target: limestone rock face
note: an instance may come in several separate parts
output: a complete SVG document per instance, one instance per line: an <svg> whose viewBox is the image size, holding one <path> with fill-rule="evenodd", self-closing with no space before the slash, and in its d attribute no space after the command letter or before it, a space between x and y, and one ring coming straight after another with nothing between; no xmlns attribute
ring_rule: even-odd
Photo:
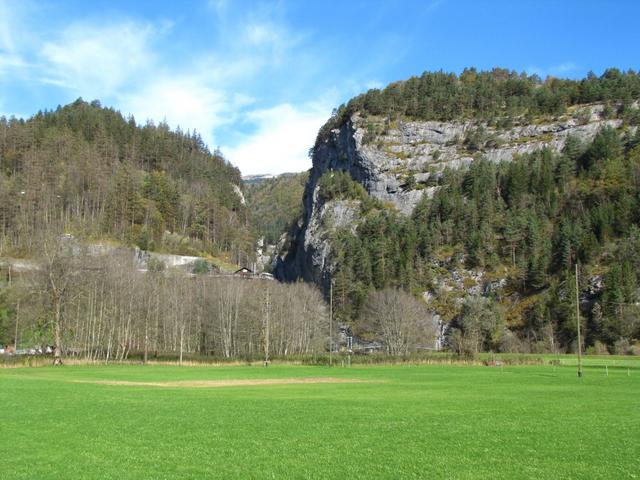
<svg viewBox="0 0 640 480"><path fill-rule="evenodd" d="M598 119L582 125L572 118L544 124L514 126L506 129L500 129L476 122L433 122L401 121L389 123L354 116L339 129L332 131L329 139L317 146L314 155L314 170L319 178L326 170L347 170L374 198L394 204L400 212L408 215L425 193L434 193L423 188L431 176L436 175L446 168L461 168L480 156L494 162L510 161L518 155L528 154L546 147L561 152L568 136L572 135L584 141L589 141L606 125L617 129L621 124L621 120L606 120ZM473 152L465 141L474 131L483 131L484 145ZM381 132L371 138L367 135L369 130Z"/></svg>
<svg viewBox="0 0 640 480"><path fill-rule="evenodd" d="M329 234L333 227L351 225L356 229L357 211L353 202L321 202L318 195L318 181L324 173L332 170L346 171L376 199L393 205L401 214L410 215L417 203L425 196L431 198L439 188L436 182L445 168L462 168L480 157L495 162L511 161L518 156L546 148L560 152L570 134L585 142L589 141L604 127L620 128L622 120L601 118L602 105L590 105L574 108L570 116L533 124L521 124L500 128L476 121L458 121L450 122L398 120L364 117L356 114L338 128L332 130L326 139L318 141L313 150L313 165L304 195L304 213L286 256L278 261L275 271L279 278L286 280L301 278L327 287L332 270ZM336 223L327 222L328 217Z"/></svg>
<svg viewBox="0 0 640 480"><path fill-rule="evenodd" d="M357 225L360 202L351 200L335 200L324 203L317 201L318 189L316 185L312 194L316 201L309 212L305 211L304 221L300 223L287 253L287 257L280 257L276 263L274 271L277 278L290 281L300 278L316 283L327 290L334 267L331 261L331 246L330 235L337 228L349 228L355 231Z"/></svg>

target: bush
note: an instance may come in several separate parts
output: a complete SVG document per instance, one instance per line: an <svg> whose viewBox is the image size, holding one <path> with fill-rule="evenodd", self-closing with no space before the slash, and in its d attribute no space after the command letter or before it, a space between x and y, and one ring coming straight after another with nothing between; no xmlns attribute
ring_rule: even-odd
<svg viewBox="0 0 640 480"><path fill-rule="evenodd" d="M586 349L586 354L591 355L608 355L609 353L607 348L605 344L597 340L596 340L594 344Z"/></svg>
<svg viewBox="0 0 640 480"><path fill-rule="evenodd" d="M471 130L467 133L465 139L464 144L468 149L469 151L474 152L479 151L483 149L488 139L488 137L484 127L481 126L476 129Z"/></svg>
<svg viewBox="0 0 640 480"><path fill-rule="evenodd" d="M353 180L350 174L345 171L328 171L318 180L319 196L323 201L338 200L359 200L363 201L368 198L368 194L362 185Z"/></svg>
<svg viewBox="0 0 640 480"><path fill-rule="evenodd" d="M196 275L209 273L211 271L211 267L210 263L203 259L197 259L193 264L192 273L196 274Z"/></svg>
<svg viewBox="0 0 640 480"><path fill-rule="evenodd" d="M585 108L587 109L582 109L577 111L574 115L574 118L579 125L585 125L590 122L591 116L592 116L592 112L590 108Z"/></svg>
<svg viewBox="0 0 640 480"><path fill-rule="evenodd" d="M166 269L166 265L163 261L158 259L154 257L150 257L147 263L147 268L149 272L159 273L162 272Z"/></svg>
<svg viewBox="0 0 640 480"><path fill-rule="evenodd" d="M613 350L614 354L619 355L636 355L640 352L638 352L638 346L634 345L626 338L621 338L614 343Z"/></svg>

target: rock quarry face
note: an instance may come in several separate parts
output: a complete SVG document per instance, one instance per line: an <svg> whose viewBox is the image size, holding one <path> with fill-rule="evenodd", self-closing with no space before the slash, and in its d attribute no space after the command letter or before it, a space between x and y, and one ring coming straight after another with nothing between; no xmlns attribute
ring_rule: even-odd
<svg viewBox="0 0 640 480"><path fill-rule="evenodd" d="M376 199L392 204L404 215L410 215L417 203L425 196L432 197L439 187L434 182L445 168L461 168L481 157L493 162L511 161L517 156L548 148L560 152L570 134L585 142L589 141L604 127L620 128L622 120L601 118L602 105L591 105L575 108L571 115L553 121L531 124L519 124L504 128L493 127L476 121L454 122L389 120L355 115L338 128L331 131L327 139L318 142L313 151L313 165L304 195L304 213L286 256L281 258L274 271L280 279L291 281L300 278L317 283L327 290L333 268L331 261L330 231L333 227L350 225L356 229L358 202L333 201L323 203L318 196L318 179L328 171L346 171ZM482 139L473 146L469 139L474 136Z"/></svg>

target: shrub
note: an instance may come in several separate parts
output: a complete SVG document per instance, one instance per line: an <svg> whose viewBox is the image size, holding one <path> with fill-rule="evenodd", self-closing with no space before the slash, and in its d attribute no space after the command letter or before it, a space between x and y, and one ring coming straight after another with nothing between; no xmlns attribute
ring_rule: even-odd
<svg viewBox="0 0 640 480"><path fill-rule="evenodd" d="M586 353L589 355L608 355L609 353L607 348L605 344L597 340L596 340L593 345L587 348Z"/></svg>
<svg viewBox="0 0 640 480"><path fill-rule="evenodd" d="M364 187L354 180L348 172L344 171L328 171L318 180L319 194L320 199L324 201L337 200L366 200L368 195Z"/></svg>
<svg viewBox="0 0 640 480"><path fill-rule="evenodd" d="M199 259L194 262L192 270L192 273L196 274L196 275L209 273L211 270L211 265L206 260L202 259Z"/></svg>
<svg viewBox="0 0 640 480"><path fill-rule="evenodd" d="M149 272L152 272L157 273L162 272L166 269L166 265L163 261L153 257L152 257L148 259L147 267Z"/></svg>
<svg viewBox="0 0 640 480"><path fill-rule="evenodd" d="M613 350L614 354L621 355L631 355L635 354L633 346L634 347L631 343L627 338L621 338L614 343Z"/></svg>

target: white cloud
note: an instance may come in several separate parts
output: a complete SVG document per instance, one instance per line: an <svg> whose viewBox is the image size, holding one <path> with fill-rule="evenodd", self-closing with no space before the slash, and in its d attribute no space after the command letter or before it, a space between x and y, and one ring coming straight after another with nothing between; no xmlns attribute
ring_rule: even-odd
<svg viewBox="0 0 640 480"><path fill-rule="evenodd" d="M372 80L370 81L365 83L365 88L366 90L375 89L382 89L385 85L381 82L376 80Z"/></svg>
<svg viewBox="0 0 640 480"><path fill-rule="evenodd" d="M11 53L5 53L0 51L0 74L9 71L13 71L25 68L27 65L24 61L19 55Z"/></svg>
<svg viewBox="0 0 640 480"><path fill-rule="evenodd" d="M9 2L0 0L0 73L4 74L7 72L16 73L27 66L27 65L18 49L17 44L22 36L17 26L19 22L18 18L20 13L15 7L9 9Z"/></svg>
<svg viewBox="0 0 640 480"><path fill-rule="evenodd" d="M173 128L179 125L183 130L197 130L211 149L215 146L215 129L221 125L236 120L241 109L253 101L252 97L242 90L251 87L263 72L281 59L294 40L285 28L270 20L251 16L236 25L241 34L233 44L225 44L182 63L178 73L175 67L161 64L162 52L158 49L162 35L169 30L165 24L144 24L128 21L104 24L76 23L63 30L61 34L41 46L40 53L42 76L44 82L63 88L87 99L99 98L106 104L113 104L125 114L133 114L140 124L150 119L157 123L164 120ZM211 2L211 7L219 12L226 8L225 2Z"/></svg>
<svg viewBox="0 0 640 480"><path fill-rule="evenodd" d="M247 121L256 125L256 132L242 139L241 143L235 147L223 147L222 150L228 160L239 168L243 175L252 174L294 172L302 171L311 167L311 161L308 157L308 151L313 145L318 130L329 117L331 110L331 106L324 104L310 104L298 107L285 103L268 109L254 111L247 115Z"/></svg>
<svg viewBox="0 0 640 480"><path fill-rule="evenodd" d="M10 25L10 20L8 7L6 2L0 2L0 51L5 52L14 50L13 42Z"/></svg>
<svg viewBox="0 0 640 480"><path fill-rule="evenodd" d="M208 5L218 16L220 16L225 13L226 10L228 5L227 4L227 0L209 0Z"/></svg>
<svg viewBox="0 0 640 480"><path fill-rule="evenodd" d="M564 62L559 64L546 67L530 66L525 69L529 74L535 74L543 79L549 76L564 76L571 73L576 71L579 67L573 62Z"/></svg>
<svg viewBox="0 0 640 480"><path fill-rule="evenodd" d="M225 74L219 69L210 68L211 62L203 60L187 65L177 76L175 70L163 68L158 61L154 41L171 27L169 23L150 25L126 21L104 25L78 23L66 28L58 38L43 45L41 51L45 82L59 86L87 99L99 98L106 104L112 103L125 114L133 114L140 124L152 119L155 123L165 121L173 128L179 126L184 130L197 130L208 145L213 148L214 142L213 130L231 116L228 112L231 106L246 103L246 98L238 95L227 95L220 85Z"/></svg>
<svg viewBox="0 0 640 480"><path fill-rule="evenodd" d="M436 10L444 3L444 0L434 0L427 4L425 10L428 13L434 12Z"/></svg>
<svg viewBox="0 0 640 480"><path fill-rule="evenodd" d="M253 49L255 53L258 50L265 50L270 51L275 54L284 54L288 50L295 46L302 38L302 36L293 34L286 26L267 20L262 19L257 21L250 21L245 24L244 31L244 47L248 50Z"/></svg>
<svg viewBox="0 0 640 480"><path fill-rule="evenodd" d="M77 91L88 98L102 98L116 92L138 75L146 73L153 62L153 55L150 43L152 37L156 32L152 27L132 22L104 25L76 24L67 28L58 39L44 43L40 52L44 62L44 81Z"/></svg>
<svg viewBox="0 0 640 480"><path fill-rule="evenodd" d="M560 73L565 73L573 71L577 69L577 65L575 63L571 62L565 62L549 69L553 72Z"/></svg>
<svg viewBox="0 0 640 480"><path fill-rule="evenodd" d="M246 26L246 36L248 43L256 45L262 45L270 43L277 43L280 41L278 32L269 25L267 24L252 23Z"/></svg>
<svg viewBox="0 0 640 480"><path fill-rule="evenodd" d="M119 102L122 111L134 115L139 124L151 119L156 122L164 120L173 128L180 126L184 131L196 129L211 149L215 145L213 134L214 129L226 121L224 114L230 110L233 105L245 99L227 98L224 93L209 86L198 76L186 76L179 78L159 78L143 88L127 95L122 96Z"/></svg>
<svg viewBox="0 0 640 480"><path fill-rule="evenodd" d="M225 0L210 0L209 5L213 14L213 45L195 50L192 55L178 59L164 52L163 46L171 39L173 24L141 21L133 19L81 20L45 31L30 29L30 16L25 14L22 22L11 21L5 13L16 14L14 4L0 0L0 74L6 66L15 78L18 64L25 57L30 63L24 69L35 88L55 86L51 91L68 98L80 96L88 100L96 99L127 114L134 115L138 123L166 121L172 128L180 126L183 131L196 129L210 148L220 144L230 160L240 167L243 173L278 173L286 171L300 171L310 167L307 151L312 146L319 127L325 122L335 104L335 98L313 104L297 104L278 91L273 98L264 98L271 82L281 82L286 69L293 68L307 72L306 64L316 64L318 59L297 48L306 40L304 34L287 26L276 4L248 9L232 9L232 3ZM297 91L295 71L288 75L292 92ZM246 110L260 98L260 109ZM253 127L253 134L238 133L245 127ZM19 32L31 32L27 37L18 37Z"/></svg>

